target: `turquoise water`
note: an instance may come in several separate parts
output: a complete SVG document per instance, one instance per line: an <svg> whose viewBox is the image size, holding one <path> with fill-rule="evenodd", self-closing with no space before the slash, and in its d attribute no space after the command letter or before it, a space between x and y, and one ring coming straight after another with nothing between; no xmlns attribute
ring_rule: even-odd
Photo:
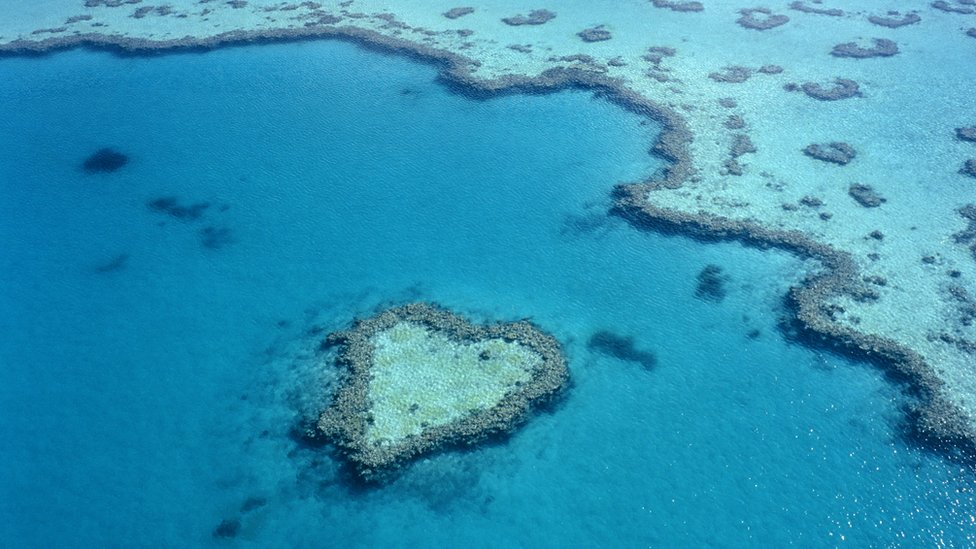
<svg viewBox="0 0 976 549"><path fill-rule="evenodd" d="M786 254L642 233L605 215L610 187L661 167L647 151L658 129L582 91L471 101L435 83L435 69L329 41L138 59L75 51L39 59L0 59L0 312L0 471L0 539L5 546L45 547L241 545L255 547L320 546L621 546L895 544L972 545L975 508L972 473L904 442L901 412L909 397L875 368L787 343L776 330L782 293L802 275L804 265ZM321 334L387 305L419 299L436 301L478 320L532 319L564 343L574 382L564 401L501 444L423 458L387 487L364 489L349 484L329 448L302 447L289 435L295 424L325 404L336 373L316 350ZM588 349L589 336L602 329L634 338L637 347L657 354L652 368ZM79 168L86 156L107 145L129 154L130 162L113 174L87 174ZM708 264L720 265L728 278L723 301L696 299L696 276ZM200 220L180 219L148 208L146 202L171 195L186 205L209 202ZM212 533L223 520L240 521L236 538L218 540Z"/></svg>

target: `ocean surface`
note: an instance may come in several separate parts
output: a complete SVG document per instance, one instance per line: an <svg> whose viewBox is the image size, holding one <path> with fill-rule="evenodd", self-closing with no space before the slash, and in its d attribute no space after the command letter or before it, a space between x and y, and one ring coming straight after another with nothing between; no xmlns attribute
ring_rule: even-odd
<svg viewBox="0 0 976 549"><path fill-rule="evenodd" d="M435 68L325 40L136 59L86 51L0 60L0 514L0 546L9 547L655 546L834 545L972 546L976 541L973 473L907 440L903 412L912 397L875 367L789 342L778 329L783 294L810 266L784 253L641 232L606 214L613 184L638 180L663 167L648 151L659 128L584 91L472 101L437 82ZM574 382L564 399L506 440L465 452L451 451L421 459L384 487L352 485L329 447L309 447L292 433L327 403L338 374L317 346L325 334L384 307L416 300L434 301L481 322L529 318L563 342ZM624 360L586 343L601 330L630 338L645 361ZM103 146L124 152L130 162L112 173L88 173L80 165ZM696 292L699 272L718 265L723 292Z"/></svg>

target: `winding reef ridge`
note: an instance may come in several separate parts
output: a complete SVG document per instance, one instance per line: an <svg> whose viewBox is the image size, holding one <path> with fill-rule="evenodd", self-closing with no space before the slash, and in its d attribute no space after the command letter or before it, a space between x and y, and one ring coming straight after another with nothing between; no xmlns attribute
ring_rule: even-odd
<svg viewBox="0 0 976 549"><path fill-rule="evenodd" d="M911 416L916 434L940 447L971 453L976 446L976 327L960 315L956 287L976 293L976 261L969 247L952 238L967 226L958 211L973 200L973 180L958 169L976 154L972 143L956 139L953 128L971 126L976 119L972 103L971 63L976 44L965 32L974 19L965 11L894 1L857 0L843 3L843 13L829 17L782 2L767 8L716 0L692 10L658 9L651 2L634 0L543 5L488 2L466 5L463 17L444 16L460 6L442 2L404 4L379 0L285 3L263 0L229 3L173 0L158 8L124 2L63 2L63 12L53 8L31 17L5 17L0 23L0 54L27 55L80 46L104 48L127 55L203 49L248 42L340 38L439 64L444 82L476 98L514 92L541 93L567 87L585 88L663 125L663 133L649 150L671 162L669 168L637 182L615 182L613 212L640 228L677 232L705 239L737 239L756 246L785 248L820 264L786 298L798 331L810 341L836 345L882 364L909 381L920 399ZM897 45L898 56L854 58L830 55L836 45L867 37ZM809 143L848 142L858 155L843 166L803 156ZM774 65L782 69L731 82L709 77L731 67L755 68ZM886 199L880 207L864 207L847 194L854 183L867 186ZM506 25L503 18L548 8L545 25ZM728 168L729 152L745 135L755 151L738 158L734 173ZM765 17L762 32L736 24L745 13ZM577 36L581 29L598 28L613 39L585 42ZM842 82L843 98L795 93L801 89L829 91ZM823 205L816 211L794 205L814 199ZM909 14L911 24L888 22L896 14ZM939 78L933 80L931 67L940 67Z"/></svg>
<svg viewBox="0 0 976 549"><path fill-rule="evenodd" d="M568 371L557 340L525 321L484 326L473 325L453 313L425 303L415 303L389 309L371 318L357 321L352 329L331 334L326 343L342 348L337 361L350 370L332 405L323 413L317 426L325 435L336 442L363 480L383 480L409 459L448 444L473 444L491 435L508 432L526 420L530 411L560 394L568 383Z"/></svg>

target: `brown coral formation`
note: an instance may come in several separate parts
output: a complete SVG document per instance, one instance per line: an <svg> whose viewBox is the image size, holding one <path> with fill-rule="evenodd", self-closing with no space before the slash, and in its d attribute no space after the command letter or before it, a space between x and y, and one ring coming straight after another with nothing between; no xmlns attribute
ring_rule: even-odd
<svg viewBox="0 0 976 549"><path fill-rule="evenodd" d="M808 156L822 161L842 165L846 165L856 156L856 152L854 148L845 142L832 142L825 144L812 144L803 149L803 153Z"/></svg>
<svg viewBox="0 0 976 549"><path fill-rule="evenodd" d="M733 175L738 176L744 174L743 167L739 164L738 159L745 154L756 153L757 149L747 134L736 134L733 139L729 152L730 156L724 163L723 175Z"/></svg>
<svg viewBox="0 0 976 549"><path fill-rule="evenodd" d="M472 13L476 10L472 7L454 7L443 13L443 16L449 19L456 19Z"/></svg>
<svg viewBox="0 0 976 549"><path fill-rule="evenodd" d="M812 98L823 101L832 101L862 96L857 81L844 78L838 78L834 80L834 85L829 88L825 88L821 84L813 82L807 82L802 84L800 88L806 95Z"/></svg>
<svg viewBox="0 0 976 549"><path fill-rule="evenodd" d="M967 221L967 225L965 229L952 235L954 242L968 247L974 259L976 259L976 205L972 204L967 204L959 209L957 213Z"/></svg>
<svg viewBox="0 0 976 549"><path fill-rule="evenodd" d="M873 15L868 17L868 21L876 25L888 28L899 28L903 26L916 24L921 21L921 17L915 13L909 13L902 16L898 11L889 11L886 16L877 16Z"/></svg>
<svg viewBox="0 0 976 549"><path fill-rule="evenodd" d="M887 201L882 197L869 185L856 183L849 186L848 194L863 207L870 208L877 207Z"/></svg>
<svg viewBox="0 0 976 549"><path fill-rule="evenodd" d="M743 9L739 11L740 16L735 22L744 28L763 31L771 29L786 24L789 20L789 16L774 14L769 8L762 7L756 8Z"/></svg>
<svg viewBox="0 0 976 549"><path fill-rule="evenodd" d="M860 59L879 57L889 57L895 55L899 52L896 42L887 39L875 38L873 47L867 48L861 47L857 43L853 42L844 43L836 45L831 52L832 56Z"/></svg>
<svg viewBox="0 0 976 549"><path fill-rule="evenodd" d="M381 481L391 476L397 468L416 456L450 445L472 445L494 435L510 432L523 423L535 409L560 395L568 383L568 373L559 342L527 321L504 324L474 325L457 315L436 306L424 303L414 303L393 308L367 319L357 321L351 329L330 334L326 341L327 345L341 348L336 362L348 369L346 380L337 392L331 405L321 415L317 426L325 436L334 442L362 479L368 481ZM373 403L370 398L371 371L374 367L374 345L370 338L402 322L423 326L426 330L446 336L451 341L461 344L498 339L523 347L538 355L541 359L531 372L531 379L504 394L492 408L483 409L445 424L431 426L420 433L393 442L373 441L366 434L371 423Z"/></svg>
<svg viewBox="0 0 976 549"><path fill-rule="evenodd" d="M529 12L528 16L520 15L504 18L501 20L506 24L511 26L534 25L541 25L548 22L556 17L556 13L545 9L537 9Z"/></svg>
<svg viewBox="0 0 976 549"><path fill-rule="evenodd" d="M962 14L967 15L976 12L973 8L963 5L959 6L951 4L944 0L938 0L931 4L932 7L945 12L950 13Z"/></svg>
<svg viewBox="0 0 976 549"><path fill-rule="evenodd" d="M721 72L713 72L709 74L709 78L717 82L728 83L740 83L744 82L750 78L752 74L752 69L741 66L731 66L727 67L724 67Z"/></svg>
<svg viewBox="0 0 976 549"><path fill-rule="evenodd" d="M835 8L819 8L807 5L802 1L798 0L790 3L790 8L794 10L806 13L830 16L839 17L844 15L843 10Z"/></svg>
<svg viewBox="0 0 976 549"><path fill-rule="evenodd" d="M976 126L970 126L966 127L960 127L955 129L955 134L957 139L963 141L976 142Z"/></svg>
<svg viewBox="0 0 976 549"><path fill-rule="evenodd" d="M611 32L601 26L581 30L577 35L585 42L597 42L609 40L612 38Z"/></svg>
<svg viewBox="0 0 976 549"><path fill-rule="evenodd" d="M972 158L965 161L960 171L961 174L976 178L976 158Z"/></svg>
<svg viewBox="0 0 976 549"><path fill-rule="evenodd" d="M652 0L652 3L655 7L669 9L676 12L700 12L704 10L704 5L698 1L685 1L663 0Z"/></svg>

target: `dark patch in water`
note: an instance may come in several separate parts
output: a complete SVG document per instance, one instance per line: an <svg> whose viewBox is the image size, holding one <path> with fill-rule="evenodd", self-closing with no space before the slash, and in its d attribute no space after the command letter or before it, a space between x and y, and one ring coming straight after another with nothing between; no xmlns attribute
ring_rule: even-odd
<svg viewBox="0 0 976 549"><path fill-rule="evenodd" d="M121 271L125 269L127 265L129 257L130 257L128 253L121 253L110 260L106 262L96 265L94 269L96 273L104 274Z"/></svg>
<svg viewBox="0 0 976 549"><path fill-rule="evenodd" d="M94 153L85 160L82 165L85 172L92 173L109 173L118 170L128 162L128 157L124 154L110 148L102 148Z"/></svg>
<svg viewBox="0 0 976 549"><path fill-rule="evenodd" d="M164 214L183 221L195 221L201 218L207 209L211 207L211 203L207 202L201 202L185 206L180 203L180 198L173 196L163 196L147 202L147 207L154 212Z"/></svg>
<svg viewBox="0 0 976 549"><path fill-rule="evenodd" d="M590 234L608 225L610 218L603 212L598 214L590 214L584 215L568 214L564 217L560 231L561 235L575 235Z"/></svg>
<svg viewBox="0 0 976 549"><path fill-rule="evenodd" d="M292 426L288 433L288 437L293 441L301 448L320 448L327 444L327 440L317 425L317 421L313 419L302 418Z"/></svg>
<svg viewBox="0 0 976 549"><path fill-rule="evenodd" d="M653 352L637 349L633 336L622 336L606 330L596 331L589 339L586 346L591 350L623 361L639 363L646 370L652 370L657 364L657 357Z"/></svg>
<svg viewBox="0 0 976 549"><path fill-rule="evenodd" d="M201 245L206 249L219 250L235 241L231 228L208 226L200 230Z"/></svg>
<svg viewBox="0 0 976 549"><path fill-rule="evenodd" d="M262 497L253 496L246 499L243 503L240 509L242 513L246 513L264 506L267 504L267 499Z"/></svg>
<svg viewBox="0 0 976 549"><path fill-rule="evenodd" d="M414 464L411 469L396 481L396 491L403 496L414 499L436 513L447 514L455 510L458 505L477 504L484 501L488 496L481 485L482 472L491 468L492 458L485 453L471 451L459 453L440 453L435 456Z"/></svg>
<svg viewBox="0 0 976 549"><path fill-rule="evenodd" d="M212 534L214 538L232 538L237 536L240 530L241 526L240 520L235 518L236 519L223 519L220 523L214 530Z"/></svg>
<svg viewBox="0 0 976 549"><path fill-rule="evenodd" d="M710 264L703 268L697 276L697 284L695 292L696 297L703 300L715 302L719 302L723 300L727 294L725 283L728 279L728 276L723 274L723 270L719 265Z"/></svg>

